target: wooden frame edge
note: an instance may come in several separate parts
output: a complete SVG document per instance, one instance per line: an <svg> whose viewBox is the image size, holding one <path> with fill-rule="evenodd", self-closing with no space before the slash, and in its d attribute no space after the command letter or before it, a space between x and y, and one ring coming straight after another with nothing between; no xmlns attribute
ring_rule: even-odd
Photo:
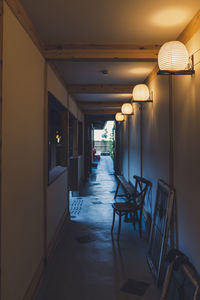
<svg viewBox="0 0 200 300"><path fill-rule="evenodd" d="M3 25L4 5L3 7L4 3L3 0L0 0L0 212L0 238L0 299L2 299L2 266L1 268L2 264L2 112L3 94L3 90L2 92L3 86L3 61Z"/></svg>
<svg viewBox="0 0 200 300"><path fill-rule="evenodd" d="M31 39L43 56L44 56L44 43L40 38L40 37L28 15L21 3L20 4L19 0L4 0L5 2L11 10L18 20Z"/></svg>

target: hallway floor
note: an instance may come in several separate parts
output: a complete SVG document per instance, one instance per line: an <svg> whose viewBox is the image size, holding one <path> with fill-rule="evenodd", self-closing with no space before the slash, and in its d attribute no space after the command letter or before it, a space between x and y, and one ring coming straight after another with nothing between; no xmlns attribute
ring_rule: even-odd
<svg viewBox="0 0 200 300"><path fill-rule="evenodd" d="M88 182L82 187L78 197L71 197L71 220L66 222L63 228L59 241L52 257L48 265L40 285L39 291L35 299L40 300L123 300L135 299L155 300L159 299L160 292L156 287L153 279L146 262L146 255L147 245L145 241L140 239L137 229L135 233L132 224L123 222L119 245L117 242L116 235L118 224L118 218L116 218L116 222L114 230L113 239L111 233L112 213L112 209L111 205L114 201L114 194L116 187L116 181L113 174L112 161L110 157L105 156L101 158L97 168L94 168ZM121 291L121 287L130 279L144 282L148 284L146 291L144 296L137 296L133 294Z"/></svg>

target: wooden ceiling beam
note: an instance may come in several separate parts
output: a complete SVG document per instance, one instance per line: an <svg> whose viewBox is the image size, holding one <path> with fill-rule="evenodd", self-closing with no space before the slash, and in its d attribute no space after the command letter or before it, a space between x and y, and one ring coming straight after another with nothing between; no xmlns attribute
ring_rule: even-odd
<svg viewBox="0 0 200 300"><path fill-rule="evenodd" d="M67 89L70 94L108 94L132 94L133 86L134 85L67 85Z"/></svg>
<svg viewBox="0 0 200 300"><path fill-rule="evenodd" d="M99 102L101 101L96 102L98 101L85 102L79 101L78 104L82 109L86 108L87 109L93 107L101 107L116 108L120 108L124 102L120 101L120 102L118 101L114 102L116 101L108 102L110 101L104 102L106 101Z"/></svg>
<svg viewBox="0 0 200 300"><path fill-rule="evenodd" d="M118 112L120 112L120 109L115 109L109 110L105 109L102 109L98 110L83 110L82 112L86 115L109 115L107 114L111 115L114 115Z"/></svg>
<svg viewBox="0 0 200 300"><path fill-rule="evenodd" d="M81 60L85 61L92 60L110 60L119 61L123 60L128 61L156 61L159 49L160 49L160 45L116 45L110 44L112 45L102 44L72 44L64 45L55 45L47 46L44 52L46 59L51 60Z"/></svg>

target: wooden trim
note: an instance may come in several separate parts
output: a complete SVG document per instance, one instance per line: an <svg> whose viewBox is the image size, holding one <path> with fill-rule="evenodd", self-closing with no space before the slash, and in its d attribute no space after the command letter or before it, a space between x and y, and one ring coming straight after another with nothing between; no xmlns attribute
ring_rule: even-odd
<svg viewBox="0 0 200 300"><path fill-rule="evenodd" d="M23 6L22 5L19 0L5 0L5 1L14 14L25 30L33 42L39 50L43 56L44 54L44 44L40 37L38 33L35 29L32 22L31 21Z"/></svg>
<svg viewBox="0 0 200 300"><path fill-rule="evenodd" d="M43 167L43 177L44 175L43 184L43 200L44 220L44 262L46 265L47 251L47 190L49 178L48 167L48 98L47 79L47 64L45 61L44 72L44 112L43 110L44 118L44 130L43 159L44 164Z"/></svg>
<svg viewBox="0 0 200 300"><path fill-rule="evenodd" d="M34 298L35 293L38 285L39 285L44 269L44 258L42 258L40 263L33 277L33 279L32 279L28 289L26 292L25 297L24 295L23 300L33 300Z"/></svg>
<svg viewBox="0 0 200 300"><path fill-rule="evenodd" d="M80 60L97 59L106 59L117 60L124 59L134 61L142 61L146 60L149 61L156 61L159 49L160 49L160 45L119 45L93 44L61 44L59 45L51 45L46 47L45 52L45 58L53 60L57 59L58 60L72 60L76 59Z"/></svg>
<svg viewBox="0 0 200 300"><path fill-rule="evenodd" d="M77 93L82 94L96 94L96 93L100 94L109 93L113 94L117 93L124 94L132 94L133 86L134 85L108 85L110 84L105 85L101 85L95 84L97 85L67 85L67 89L69 93L73 94Z"/></svg>
<svg viewBox="0 0 200 300"><path fill-rule="evenodd" d="M189 23L177 38L177 40L181 41L182 43L186 44L200 28L200 10L199 10Z"/></svg>
<svg viewBox="0 0 200 300"><path fill-rule="evenodd" d="M174 112L173 93L173 79L171 74L169 77L169 181L171 189L175 188L174 187Z"/></svg>
<svg viewBox="0 0 200 300"><path fill-rule="evenodd" d="M143 111L141 105L140 108L140 176L143 177Z"/></svg>
<svg viewBox="0 0 200 300"><path fill-rule="evenodd" d="M86 115L99 115L104 114L102 115L106 114L109 115L107 114L113 115L117 113L118 112L120 112L120 109L110 110L106 109L108 110L104 109L106 110L100 109L102 110L87 110L82 112Z"/></svg>
<svg viewBox="0 0 200 300"><path fill-rule="evenodd" d="M109 101L105 102L97 101L99 102L95 101L90 101L92 102L78 102L78 104L83 110L83 108L87 108L87 109L91 107L107 107L112 108L121 107L122 104L126 102L119 101L121 102L116 102L112 101L114 102Z"/></svg>
<svg viewBox="0 0 200 300"><path fill-rule="evenodd" d="M2 65L3 55L3 13L3 0L0 0L0 298L1 300L2 288L1 283L3 282L1 281L2 275L2 270L1 266L2 262L2 218L2 104L3 98L2 100L3 95L2 91L3 71Z"/></svg>

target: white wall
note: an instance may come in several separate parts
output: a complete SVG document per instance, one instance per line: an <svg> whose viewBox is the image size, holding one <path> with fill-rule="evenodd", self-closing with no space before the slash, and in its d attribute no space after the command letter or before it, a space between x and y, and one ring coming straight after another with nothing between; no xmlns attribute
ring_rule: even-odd
<svg viewBox="0 0 200 300"><path fill-rule="evenodd" d="M43 267L44 255L44 184L43 171L44 135L44 110L45 88L45 60L8 6L4 3L3 61L3 113L2 130L2 209L1 262L2 283L1 295L3 300L22 300L29 289L33 279L38 279ZM51 246L65 214L67 205L67 170L47 188L47 247ZM68 92L49 65L47 69L47 89L67 108L68 106ZM72 98L69 110L75 110L81 120L83 116Z"/></svg>
<svg viewBox="0 0 200 300"><path fill-rule="evenodd" d="M47 194L47 245L50 246L58 229L60 228L58 228L66 213L67 203L67 174L68 174L67 170L59 176L49 187L48 185Z"/></svg>
<svg viewBox="0 0 200 300"><path fill-rule="evenodd" d="M48 63L47 66L47 87L48 91L52 93L56 98L57 99L67 108L68 108L68 94L66 89L60 81L52 68Z"/></svg>
<svg viewBox="0 0 200 300"><path fill-rule="evenodd" d="M199 215L200 209L200 200L199 187L200 177L199 175L200 161L199 157L200 153L200 88L199 80L200 76L200 64L195 65L195 75L191 76L176 77L173 82L174 112L174 138L175 142L174 149L175 171L175 187L177 192L178 214L179 247L189 256L200 272L200 233L199 235L200 219ZM200 41L200 30L187 44L190 54L199 49ZM195 63L200 62L200 52L195 54Z"/></svg>
<svg viewBox="0 0 200 300"><path fill-rule="evenodd" d="M200 74L200 50L195 55L195 75L191 76L173 76L173 82L172 93L174 104L174 114L173 118L174 124L174 184L177 195L178 223L178 245L181 250L186 253L200 272L200 237L199 233L200 221L199 215L200 207L199 184L199 178L200 161L199 157L200 151L200 86L199 82ZM160 178L169 183L169 175L170 171L169 158L169 80L168 76L156 76L149 86L151 91L153 91L153 103L146 104L143 113L143 175L153 183L152 196L151 200L153 210L155 201L157 182ZM131 128L132 136L129 143L130 151L129 155L130 175L134 174L139 174L139 148L138 150L140 125L138 120L140 112L136 111L137 116L133 116L131 120ZM199 49L200 41L200 30L193 37L186 45L190 54ZM127 179L128 151L124 149L123 164L123 173ZM127 125L124 132L123 144L125 148L127 137ZM147 203L146 208L151 211L150 203Z"/></svg>
<svg viewBox="0 0 200 300"><path fill-rule="evenodd" d="M2 265L1 269L2 275L2 300L22 300L29 285L42 260L43 254L43 114L44 92L44 60L39 52L8 7L4 4L3 61L3 118L2 159L2 237L1 245L2 249Z"/></svg>

